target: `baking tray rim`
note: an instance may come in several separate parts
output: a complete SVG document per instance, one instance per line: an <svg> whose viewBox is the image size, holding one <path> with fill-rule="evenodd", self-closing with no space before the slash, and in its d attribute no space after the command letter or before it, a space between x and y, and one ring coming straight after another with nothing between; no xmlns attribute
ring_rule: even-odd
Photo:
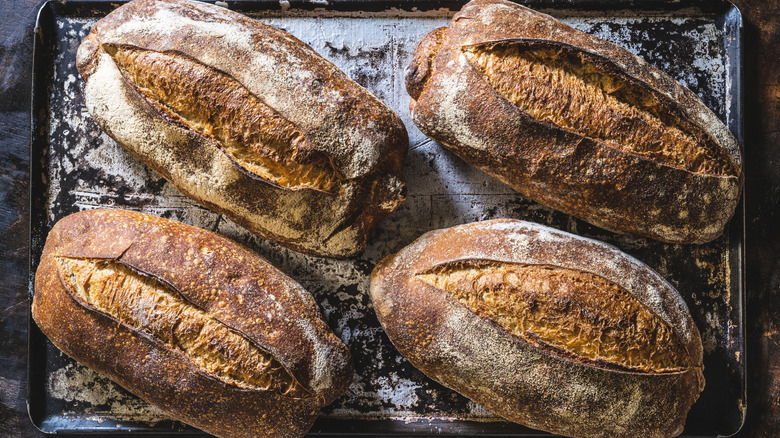
<svg viewBox="0 0 780 438"><path fill-rule="evenodd" d="M35 188L46 183L41 181L42 173L34 172L43 166L41 142L49 144L40 130L46 128L47 115L35 114L41 99L46 103L41 107L48 108L48 87L41 94L42 65L50 65L44 59L42 16L47 13L54 14L53 7L72 12L87 8L104 12L129 1L91 0L45 0L37 14L33 42L31 110L30 181L29 204L30 210L30 249L28 263L28 373L27 400L28 416L35 427L44 434L85 434L128 433L128 429L118 430L112 421L110 427L102 427L63 430L45 427L46 420L37 420L33 411L32 374L33 346L46 339L32 320L31 307L34 290L34 276L45 236L34 236L34 221L43 219L43 231L47 233L45 206L36 202ZM709 2L705 0L643 0L635 1L607 0L581 0L575 3L570 0L513 0L519 3L544 10L580 11L603 10L628 10L672 12L692 7L700 8L702 13L715 13L731 22L733 34L723 37L731 42L724 50L730 58L728 74L732 79L729 91L733 96L728 111L731 121L729 125L744 154L742 107L742 13L729 1ZM430 435L460 435L473 432L483 436L530 436L523 432L502 430L518 426L513 423L439 418L389 419L385 418L348 420L327 417L317 419L309 435L327 436L334 435L364 436L421 434ZM230 9L245 13L294 10L310 13L319 10L368 13L405 11L415 13L448 10L455 13L466 0L327 0L323 2L315 0L240 0L229 2ZM731 336L728 342L736 343L736 350L741 352L738 375L741 383L741 418L737 427L727 435L713 436L733 436L741 430L744 424L747 406L746 357L744 334L745 248L745 192L743 183L741 199L727 229L731 237L728 250L732 272L738 272L737 279L731 279L731 320L738 321L736 336ZM203 432L186 425L185 429L167 431L138 429L133 431L147 436L152 435L204 436ZM345 421L351 425L350 430L340 429ZM493 425L485 434L484 428ZM532 431L538 434L549 435L543 432ZM454 430L444 430L448 426Z"/></svg>

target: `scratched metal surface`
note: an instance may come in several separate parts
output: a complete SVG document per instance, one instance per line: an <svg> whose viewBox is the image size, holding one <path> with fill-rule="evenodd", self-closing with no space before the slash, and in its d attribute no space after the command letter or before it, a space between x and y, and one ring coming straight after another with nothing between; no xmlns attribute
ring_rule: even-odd
<svg viewBox="0 0 780 438"><path fill-rule="evenodd" d="M689 416L686 434L715 436L737 432L744 413L744 359L741 312L742 277L741 262L743 225L739 214L725 235L707 245L674 245L610 233L534 203L469 166L427 138L411 123L402 73L420 37L433 28L446 25L453 12L446 8L412 12L397 8L367 12L354 5L351 11L288 9L284 11L263 10L252 3L240 3L252 16L296 35L390 105L403 118L410 135L410 150L405 169L410 193L400 209L377 226L363 255L343 261L305 256L253 236L230 221L195 204L123 150L94 124L84 106L81 80L75 68L75 49L97 18L111 9L103 2L70 8L69 2L42 15L39 25L35 80L32 200L33 215L31 268L35 268L46 233L59 218L76 211L99 207L129 208L175 219L224 234L256 249L313 293L333 331L351 348L357 371L347 394L325 409L312 431L322 433L405 433L436 434L483 433L527 435L535 432L500 420L479 406L426 378L396 352L377 322L368 297L369 274L377 262L430 230L484 219L510 217L534 221L609 242L644 261L677 287L689 306L704 340L706 389ZM739 135L738 13L724 6L706 12L683 3L650 2L658 10L625 10L612 1L576 10L577 2L558 2L559 7L545 10L577 28L627 47L690 87ZM194 430L166 418L164 414L60 353L35 329L30 338L30 411L35 424L44 431L64 433L131 431L190 433Z"/></svg>

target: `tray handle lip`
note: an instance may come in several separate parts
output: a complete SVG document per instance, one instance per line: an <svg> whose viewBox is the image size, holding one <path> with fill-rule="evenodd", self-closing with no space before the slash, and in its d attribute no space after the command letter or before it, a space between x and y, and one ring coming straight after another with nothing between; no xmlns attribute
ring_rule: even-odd
<svg viewBox="0 0 780 438"><path fill-rule="evenodd" d="M46 434L52 433L41 427L40 413L34 411L36 394L32 387L35 381L34 370L32 365L41 359L33 345L41 340L42 334L32 318L31 304L34 293L34 278L36 266L37 252L39 244L33 235L33 221L38 220L38 209L35 191L38 186L35 176L40 176L37 171L41 164L39 147L42 141L40 134L43 123L38 113L40 101L45 90L41 90L40 78L44 55L45 28L42 23L53 19L52 0L46 0L37 11L33 37L30 105L30 142L28 154L30 166L28 193L28 209L30 216L28 232L29 240L28 255L27 356L27 372L26 405L28 417L33 425L39 431Z"/></svg>
<svg viewBox="0 0 780 438"><path fill-rule="evenodd" d="M746 197L747 193L745 180L743 180L742 195L731 224L729 232L732 236L739 237L738 242L731 241L729 255L733 268L739 274L732 279L735 298L739 301L733 305L730 318L738 321L736 328L740 331L733 337L739 344L737 350L743 355L736 359L737 373L741 381L741 387L740 394L741 398L739 423L735 430L727 436L733 436L739 433L745 425L748 406L747 401L747 393L748 377L746 371L747 367L748 353L746 348L745 332L746 292L747 288L746 279L747 275L746 256L747 252L746 211ZM731 0L727 0L730 7L723 13L724 27L724 45L730 47L731 66L729 73L731 77L731 95L729 128L732 128L741 150L743 158L743 174L745 173L744 114L743 87L743 54L744 50L743 39L744 26L742 12Z"/></svg>
<svg viewBox="0 0 780 438"><path fill-rule="evenodd" d="M461 9L469 0L265 0L197 0L212 4L217 3L231 10L243 13L262 10L286 10L290 8L311 11L317 9L340 11L361 11L372 12L396 9L413 12L423 12L449 8L454 13ZM736 8L730 0L645 0L627 2L623 0L579 0L576 5L576 10L630 9L638 3L640 8L647 10L661 9L671 11L694 7L699 7L704 11L722 14L731 8ZM68 13L81 7L89 7L96 15L101 12L109 11L130 1L126 0L46 0L41 10L45 7L56 8ZM547 10L569 10L573 8L571 0L508 0L531 8Z"/></svg>
<svg viewBox="0 0 780 438"><path fill-rule="evenodd" d="M34 31L32 58L30 111L30 144L29 157L30 163L28 207L31 215L29 234L31 238L30 247L28 255L28 279L29 299L33 297L33 282L35 266L35 243L32 234L32 216L36 209L35 195L34 191L38 185L35 176L40 165L37 147L43 142L41 133L46 117L42 117L38 112L42 100L46 100L45 93L46 89L42 89L40 76L45 74L43 70L45 51L44 45L46 37L44 33L46 28L40 23L45 20L51 20L53 16L52 5L55 0L46 0L38 11Z"/></svg>

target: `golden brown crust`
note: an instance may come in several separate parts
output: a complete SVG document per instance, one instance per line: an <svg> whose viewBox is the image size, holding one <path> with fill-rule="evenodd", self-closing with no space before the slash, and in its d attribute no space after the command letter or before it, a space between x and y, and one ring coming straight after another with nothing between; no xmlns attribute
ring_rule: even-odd
<svg viewBox="0 0 780 438"><path fill-rule="evenodd" d="M476 314L483 316L524 341L537 347L585 363L589 362L619 370L655 373L686 371L690 365L687 349L670 325L655 315L621 286L598 275L578 270L548 265L508 263L478 260L465 260L455 263L441 264L415 276L428 284L449 294Z"/></svg>
<svg viewBox="0 0 780 438"><path fill-rule="evenodd" d="M216 234L169 220L125 210L90 210L65 217L56 224L48 236L36 275L33 316L37 324L58 348L180 420L219 436L304 436L321 408L345 391L353 375L349 350L327 327L314 300L303 288L249 249ZM122 280L137 295L128 297L105 283ZM122 308L113 307L112 300L137 301L141 292L154 298ZM270 383L268 377L288 379L302 388L291 392L284 382L271 382L267 389L256 388ZM247 358L249 363L238 365L224 363L224 354ZM93 298L85 299L85 291L74 290L74 281L92 290ZM166 302L188 317L165 315ZM284 367L284 374L270 362L251 359L251 355L271 359ZM211 351L201 343L220 339L221 347ZM145 312L158 313L153 323ZM263 366L253 371L247 366Z"/></svg>
<svg viewBox="0 0 780 438"><path fill-rule="evenodd" d="M162 347L178 351L201 372L229 384L252 390L271 391L295 398L308 398L312 396L273 356L242 334L234 330L190 303L177 291L156 278L138 272L120 262L103 259L77 258L54 256L64 289L81 305L114 320L121 326L145 336Z"/></svg>
<svg viewBox="0 0 780 438"><path fill-rule="evenodd" d="M680 168L694 173L724 176L738 176L738 171L726 153L705 138L699 142L697 129L678 123L660 98L625 74L607 59L594 56L566 44L537 41L510 40L466 46L461 49L469 62L502 97L539 122L548 123L619 149L646 157L666 166Z"/></svg>
<svg viewBox="0 0 780 438"><path fill-rule="evenodd" d="M408 79L413 119L421 130L474 165L535 200L613 231L635 234L674 243L703 243L719 236L736 209L742 182L741 159L738 143L716 116L688 89L624 49L578 31L546 15L503 0L473 0L454 16L430 62L429 44L422 42L407 71L427 78L424 84Z"/></svg>
<svg viewBox="0 0 780 438"><path fill-rule="evenodd" d="M214 141L236 164L255 176L292 190L307 188L336 195L344 179L324 156L311 150L300 130L262 102L229 76L187 58L173 54L123 47L104 46L129 84L145 97L150 105L170 119Z"/></svg>
<svg viewBox="0 0 780 438"><path fill-rule="evenodd" d="M78 49L77 65L86 83L85 103L94 121L120 144L186 194L211 209L225 215L256 234L302 252L331 257L344 257L356 254L364 247L371 228L382 218L397 208L406 196L402 168L408 145L407 133L398 115L302 42L284 32L219 7L189 0L135 0L115 10L97 23Z"/></svg>
<svg viewBox="0 0 780 438"><path fill-rule="evenodd" d="M534 428L571 436L612 437L644 436L669 437L681 433L688 411L704 387L701 338L684 302L672 286L639 261L608 245L536 224L513 220L492 220L427 233L398 253L383 260L372 273L370 294L379 319L392 342L411 363L430 377L480 403L505 418ZM679 369L661 372L619 370L609 361L590 360L571 354L571 350L513 335L496 315L500 308L479 311L440 287L443 283L425 281L419 276L474 263L478 265L552 267L568 274L578 271L581 281L593 276L600 278L591 285L613 284L632 296L629 301L638 304L625 307L635 315L621 315L630 319L648 310L652 320L668 328L655 332L670 335L679 346L643 346L647 350L677 350ZM647 328L612 327L633 341L647 342L641 332ZM593 303L591 310L622 325L621 318ZM571 298L548 296L559 304L570 303L568 313L577 311ZM592 290L592 299L610 299L610 292ZM533 327L527 335L534 337Z"/></svg>
<svg viewBox="0 0 780 438"><path fill-rule="evenodd" d="M407 91L411 97L413 106L414 102L424 90L433 72L437 52L442 43L447 27L441 27L428 32L418 44L408 68L405 73L405 80Z"/></svg>

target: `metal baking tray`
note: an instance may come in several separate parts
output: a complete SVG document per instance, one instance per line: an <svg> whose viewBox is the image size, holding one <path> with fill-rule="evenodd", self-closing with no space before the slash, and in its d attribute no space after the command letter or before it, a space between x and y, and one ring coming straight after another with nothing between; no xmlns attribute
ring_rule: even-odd
<svg viewBox="0 0 780 438"><path fill-rule="evenodd" d="M172 218L227 235L257 250L312 292L334 332L348 345L355 359L356 373L348 393L324 410L311 431L315 435L485 435L530 436L545 434L503 421L477 405L425 377L398 354L379 325L368 298L369 274L377 262L429 230L497 217L526 219L609 242L645 262L676 286L686 301L703 336L706 388L690 413L684 434L699 436L725 436L737 433L743 422L746 398L743 306L744 260L744 210L741 203L724 236L706 245L675 245L607 232L530 201L469 166L426 137L411 123L402 73L420 37L433 28L446 25L464 1L283 0L279 1L227 2L228 7L285 30L303 40L392 107L403 118L410 135L410 149L405 168L409 192L407 202L373 231L369 246L360 256L342 261L305 256L253 236L230 221L195 204L124 151L96 126L84 107L81 80L75 67L75 50L94 22L118 5L114 1L50 1L41 8L36 28L32 111L30 296L35 269L48 231L57 220L70 213L96 207L127 208ZM521 3L554 15L577 28L622 45L689 86L726 123L741 142L740 47L741 15L731 3L705 0L529 1ZM31 321L29 341L29 413L34 424L44 432L64 434L128 433L197 435L201 432L169 419L159 411L57 351Z"/></svg>

